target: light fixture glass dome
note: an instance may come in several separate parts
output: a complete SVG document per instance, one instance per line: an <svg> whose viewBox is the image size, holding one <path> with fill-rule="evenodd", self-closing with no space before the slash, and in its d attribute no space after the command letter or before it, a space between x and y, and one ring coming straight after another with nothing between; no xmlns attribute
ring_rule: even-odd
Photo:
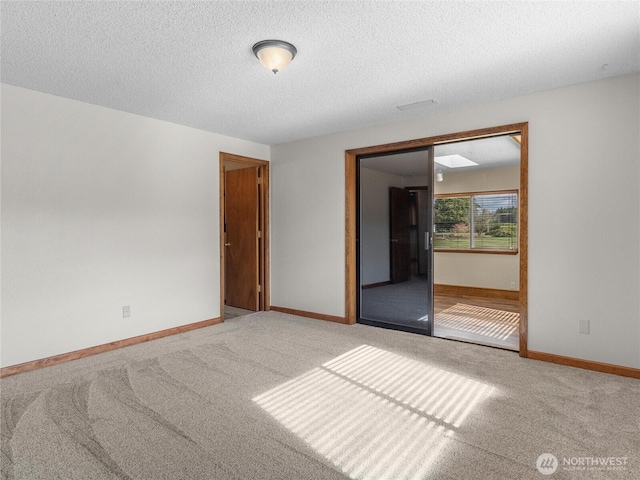
<svg viewBox="0 0 640 480"><path fill-rule="evenodd" d="M297 49L290 43L278 40L265 40L255 44L252 49L254 54L267 69L271 70L274 74L288 66L297 53Z"/></svg>

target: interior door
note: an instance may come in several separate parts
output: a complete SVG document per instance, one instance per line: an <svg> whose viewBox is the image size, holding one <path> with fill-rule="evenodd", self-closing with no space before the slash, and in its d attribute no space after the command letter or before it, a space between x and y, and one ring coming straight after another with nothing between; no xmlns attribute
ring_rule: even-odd
<svg viewBox="0 0 640 480"><path fill-rule="evenodd" d="M393 284L409 281L411 277L411 261L410 228L411 223L410 214L410 193L408 189L394 187L390 187L390 279Z"/></svg>
<svg viewBox="0 0 640 480"><path fill-rule="evenodd" d="M258 166L225 171L225 303L232 306L255 311L259 309L259 192Z"/></svg>

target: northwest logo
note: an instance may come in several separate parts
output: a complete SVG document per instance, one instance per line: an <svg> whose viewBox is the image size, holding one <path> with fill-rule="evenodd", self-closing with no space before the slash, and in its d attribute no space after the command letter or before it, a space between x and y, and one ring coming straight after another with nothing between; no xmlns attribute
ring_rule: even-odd
<svg viewBox="0 0 640 480"><path fill-rule="evenodd" d="M557 457L550 453L542 453L538 458L536 462L536 466L539 472L545 475L550 475L554 473L557 469L559 463Z"/></svg>

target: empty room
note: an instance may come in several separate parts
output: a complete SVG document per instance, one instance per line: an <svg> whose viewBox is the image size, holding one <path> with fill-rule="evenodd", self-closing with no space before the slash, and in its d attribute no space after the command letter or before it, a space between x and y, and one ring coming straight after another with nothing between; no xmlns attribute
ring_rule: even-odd
<svg viewBox="0 0 640 480"><path fill-rule="evenodd" d="M640 471L640 1L549 2L545 1L0 1L1 80L0 369L0 476L8 480L55 479L274 479L638 479Z"/></svg>

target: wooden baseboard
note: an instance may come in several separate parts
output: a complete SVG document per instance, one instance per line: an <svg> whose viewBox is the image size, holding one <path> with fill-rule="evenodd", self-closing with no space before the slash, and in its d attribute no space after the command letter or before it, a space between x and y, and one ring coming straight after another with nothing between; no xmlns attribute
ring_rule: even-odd
<svg viewBox="0 0 640 480"><path fill-rule="evenodd" d="M390 285L391 283L391 281L386 281L382 282L379 282L370 284L362 285L361 288L362 290L367 289L374 288L382 286Z"/></svg>
<svg viewBox="0 0 640 480"><path fill-rule="evenodd" d="M640 369L604 363L568 357L552 354L528 350L527 354L527 358L537 360L568 366L580 368L594 371L622 376L640 379Z"/></svg>
<svg viewBox="0 0 640 480"><path fill-rule="evenodd" d="M309 318L328 321L344 324L346 324L346 319L343 317L323 314L293 309L282 307L275 306L271 306L270 309L277 312L288 314L296 315Z"/></svg>
<svg viewBox="0 0 640 480"><path fill-rule="evenodd" d="M464 297L476 297L492 299L497 299L517 301L519 300L519 291L515 290L506 290L463 286L439 284L434 284L434 295L444 295Z"/></svg>
<svg viewBox="0 0 640 480"><path fill-rule="evenodd" d="M37 360L16 365L5 367L0 369L0 378L5 377L38 369L106 352L120 348L130 346L165 337L221 323L223 321L219 318L211 319L172 328L108 343Z"/></svg>

